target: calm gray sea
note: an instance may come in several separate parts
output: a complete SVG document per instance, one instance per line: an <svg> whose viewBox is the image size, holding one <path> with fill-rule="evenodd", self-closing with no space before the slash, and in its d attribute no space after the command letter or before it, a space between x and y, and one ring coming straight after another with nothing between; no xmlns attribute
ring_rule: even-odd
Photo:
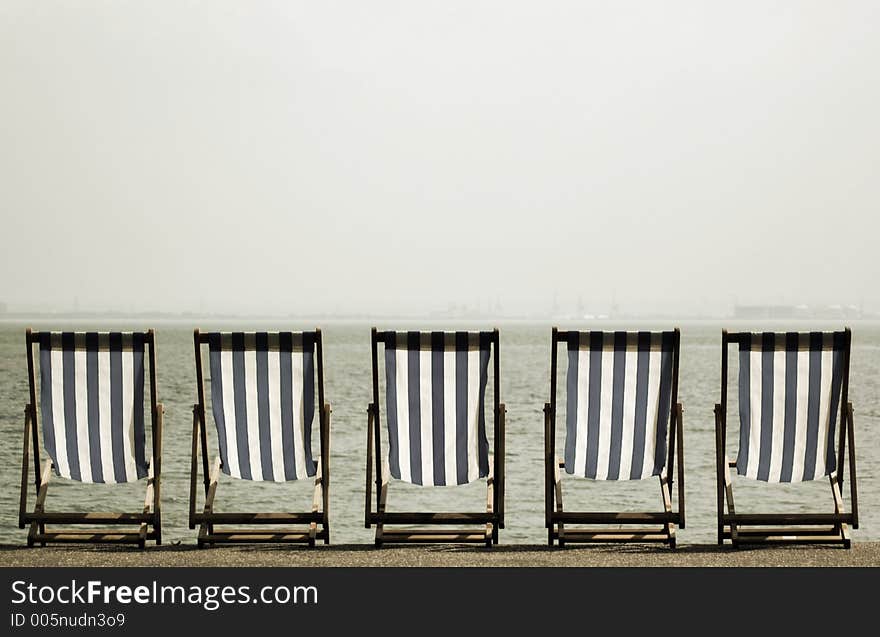
<svg viewBox="0 0 880 637"><path fill-rule="evenodd" d="M550 323L488 322L380 322L379 329L501 329L501 398L508 406L507 444L507 529L501 533L502 543L543 543L543 404L549 398ZM333 543L372 543L373 531L363 527L366 409L370 396L370 322L324 322L319 323L324 333L326 399L332 403L331 487L331 527ZM680 395L684 408L687 513L688 525L679 535L679 542L713 542L715 538L714 403L720 398L720 328L784 330L839 329L842 323L797 322L727 323L702 321L676 323L682 329ZM194 542L195 533L187 528L191 407L196 397L192 331L196 324L179 321L69 321L30 321L34 329L107 330L156 328L157 338L159 398L167 406L163 469L163 531L166 541ZM877 470L880 453L880 323L852 321L853 337L850 396L854 405L862 526L853 534L854 540L880 540L880 477ZM17 527L23 416L28 393L23 322L0 322L0 542L22 544L26 533ZM757 485L736 477L738 510L830 511L831 497L827 481L795 485ZM311 501L311 484L282 484L244 483L223 476L216 510L305 510ZM565 489L566 507L594 510L661 506L657 480L600 484L572 478ZM142 502L144 485L79 485L55 478L48 502L48 508L82 507L92 510L122 508L133 511ZM448 509L485 506L485 486L481 483L455 488L424 488L394 483L389 493L390 509ZM231 330L313 329L315 324L243 320L199 323L199 328ZM673 323L658 322L560 323L561 328L600 329L668 329ZM729 441L732 456L737 442Z"/></svg>

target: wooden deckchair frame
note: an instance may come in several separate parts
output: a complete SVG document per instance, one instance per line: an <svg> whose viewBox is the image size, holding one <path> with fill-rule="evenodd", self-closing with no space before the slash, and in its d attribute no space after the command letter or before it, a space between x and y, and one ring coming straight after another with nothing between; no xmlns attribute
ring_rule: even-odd
<svg viewBox="0 0 880 637"><path fill-rule="evenodd" d="M379 393L378 343L386 344L385 335L374 327L371 332L373 401L368 407L365 506L365 528L376 525L375 543L377 547L390 543L483 543L487 547L498 543L498 531L504 528L504 440L506 408L500 401L499 331L495 328L491 334L490 347L492 351L494 386L493 455L487 480L487 507L485 512L387 512L386 507L390 476L386 468L383 472L383 463ZM434 528L385 528L390 525L434 525ZM375 509L373 508L372 489L375 481ZM464 528L449 528L454 525L464 525Z"/></svg>
<svg viewBox="0 0 880 637"><path fill-rule="evenodd" d="M822 543L839 544L846 548L852 547L848 526L858 529L858 503L852 405L848 400L848 390L851 344L851 329L844 328L843 370L840 407L840 420L836 470L829 475L834 513L779 514L767 513L759 514L737 513L735 509L733 487L730 471L737 464L729 460L726 452L728 377L728 347L751 337L751 333L722 331L721 403L715 405L716 466L718 545L729 539L734 547L746 544L779 543ZM850 513L845 512L842 496L844 460L844 451L848 451L851 509Z"/></svg>
<svg viewBox="0 0 880 637"><path fill-rule="evenodd" d="M48 457L41 462L39 417L33 348L40 343L42 333L26 329L27 357L30 401L24 410L24 429L19 516L19 529L29 525L27 544L29 548L38 543L42 546L53 543L129 543L144 548L148 540L155 540L157 545L161 544L161 520L160 487L164 406L157 401L155 338L153 329L143 332L149 363L152 457L146 482L146 492L142 510L134 512L79 512L75 511L51 512L46 510L45 505L54 464ZM36 502L33 510L28 512L29 445L33 445L34 479ZM73 525L77 528L46 530L49 524ZM117 528L79 529L79 525L113 526ZM126 526L136 526L137 530L115 529Z"/></svg>
<svg viewBox="0 0 880 637"><path fill-rule="evenodd" d="M330 540L329 511L330 473L329 469L330 421L331 407L324 399L323 352L321 329L303 333L314 337L317 374L320 452L311 510L303 512L233 512L219 513L214 510L214 502L219 483L221 464L219 454L210 465L206 421L206 404L202 358L202 345L209 343L209 336L195 329L194 342L197 377L198 403L193 405L193 427L192 431L189 529L199 526L197 541L199 548L221 544L252 543L306 543L313 548L319 538L327 545ZM196 512L199 454L201 458L204 490L204 502L201 512ZM215 525L278 525L279 528L215 528ZM293 528L282 525L301 525Z"/></svg>
<svg viewBox="0 0 880 637"><path fill-rule="evenodd" d="M678 400L680 333L677 327L674 331L673 344L673 369L667 463L659 477L663 510L647 512L570 512L563 509L562 481L559 469L564 468L564 462L556 456L556 402L557 386L558 344L567 344L569 338L579 332L560 331L554 326L552 333L550 400L544 407L545 431L545 525L548 531L548 545L553 546L555 541L561 547L570 542L598 543L615 542L662 542L674 549L676 545L675 528L685 528L684 454L682 408ZM674 481L670 475L676 459L677 452L678 507L673 511L672 490ZM589 528L571 528L566 525L601 525ZM625 528L619 525L631 525Z"/></svg>

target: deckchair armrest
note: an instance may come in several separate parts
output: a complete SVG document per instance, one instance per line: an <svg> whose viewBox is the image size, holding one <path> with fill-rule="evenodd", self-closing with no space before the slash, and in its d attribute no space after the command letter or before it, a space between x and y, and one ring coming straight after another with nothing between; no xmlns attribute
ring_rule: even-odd
<svg viewBox="0 0 880 637"><path fill-rule="evenodd" d="M315 478L313 495L312 512L315 513L319 512L321 507L321 503L323 499L323 479L322 475L323 469L323 464L322 460L319 460Z"/></svg>
<svg viewBox="0 0 880 637"><path fill-rule="evenodd" d="M737 467L737 462L728 460L726 453L726 442L725 438L726 428L726 415L722 405L716 402L714 410L716 417L716 453L718 458L719 468L725 467L725 473L728 473L725 477L726 483L730 483L729 475L727 469Z"/></svg>
<svg viewBox="0 0 880 637"><path fill-rule="evenodd" d="M221 465L220 457L218 455L215 459L211 469L208 490L206 494L205 503L203 509L203 514L209 514L213 513L213 505L219 481L219 477Z"/></svg>
<svg viewBox="0 0 880 637"><path fill-rule="evenodd" d="M494 502L495 480L493 465L494 457L489 457L489 470L486 481L487 487L487 498L486 509L487 513L497 513L494 508L493 504Z"/></svg>
<svg viewBox="0 0 880 637"><path fill-rule="evenodd" d="M726 423L726 416L725 411L720 403L715 403L714 407L716 446L716 457L719 461L725 455L726 439L725 441Z"/></svg>
<svg viewBox="0 0 880 637"><path fill-rule="evenodd" d="M717 470L720 472L719 479L723 484L730 484L729 468L735 468L737 465L736 461L729 461L726 452L726 416L725 411L721 404L716 403L714 408L715 418L716 448L716 454Z"/></svg>
<svg viewBox="0 0 880 637"><path fill-rule="evenodd" d="M557 457L554 468L554 474L555 472L554 480L557 482L561 481L559 474L558 469L565 469L565 462L563 458Z"/></svg>
<svg viewBox="0 0 880 637"><path fill-rule="evenodd" d="M156 488L153 463L148 467L147 486L144 498L143 510L143 514L150 514L153 506L154 496Z"/></svg>
<svg viewBox="0 0 880 637"><path fill-rule="evenodd" d="M41 473L41 485L39 489L34 510L35 513L40 513L44 512L46 497L49 483L51 479L53 463L51 459L46 459L43 463Z"/></svg>

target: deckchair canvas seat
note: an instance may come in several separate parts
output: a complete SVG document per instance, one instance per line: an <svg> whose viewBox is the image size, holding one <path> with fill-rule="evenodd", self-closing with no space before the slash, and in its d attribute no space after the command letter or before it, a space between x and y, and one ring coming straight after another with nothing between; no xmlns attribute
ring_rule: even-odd
<svg viewBox="0 0 880 637"><path fill-rule="evenodd" d="M552 334L550 402L545 404L545 524L548 530L548 544L574 542L664 542L675 548L675 527L684 527L682 408L677 401L679 342L678 330L670 332L561 332L554 328ZM565 475L597 481L636 481L654 477L659 478L663 510L651 512L573 512L563 510L563 479ZM566 344L568 359L565 390L566 414L564 458L556 457L556 404L557 350L559 344ZM678 510L672 508L672 479L670 474L676 458L676 440L678 453ZM587 527L570 525L599 525Z"/></svg>
<svg viewBox="0 0 880 637"><path fill-rule="evenodd" d="M721 402L715 406L718 528L718 544L730 539L733 545L762 542L828 542L850 547L849 525L858 529L858 517L852 407L847 398L851 333L846 329L840 332L782 333L729 333L725 330L722 335L722 381ZM829 513L738 513L735 508L731 468L742 479L768 483L795 483L827 478L831 485L834 511ZM733 343L739 347L738 397L739 439L737 459L731 462L726 455L728 348ZM844 461L847 442L849 454L851 512L845 512L842 496Z"/></svg>
<svg viewBox="0 0 880 637"><path fill-rule="evenodd" d="M498 530L503 527L503 447L505 408L499 399L498 332L378 332L372 329L373 401L368 407L365 527L376 525L375 544L452 542L493 544L498 542ZM487 503L485 512L391 512L386 510L388 488L391 478L416 485L450 488L486 478ZM383 432L380 423L378 346L381 342L384 348L387 455L382 453ZM494 454L489 453L485 404L490 358L494 359L493 436ZM376 491L375 509L371 498L374 486ZM403 528L389 528L391 525L407 525ZM429 528L413 528L412 525L423 525Z"/></svg>
<svg viewBox="0 0 880 637"><path fill-rule="evenodd" d="M245 542L304 542L313 547L318 539L329 542L329 446L330 406L324 402L322 341L320 329L313 332L202 333L196 329L194 336L199 402L193 406L193 425L189 528L199 527L198 546ZM315 486L311 510L302 512L218 512L213 509L221 473L242 481L279 483L315 478ZM215 427L218 454L211 465L209 459L202 349L205 344L209 348L211 411ZM319 411L320 457L314 460L311 444L316 392L315 380L316 370ZM196 507L199 455L204 478L204 505L200 512ZM228 524L253 526L242 528L217 527ZM301 525L291 528L281 525Z"/></svg>
<svg viewBox="0 0 880 637"><path fill-rule="evenodd" d="M31 403L26 406L19 522L21 529L30 524L28 544L55 542L109 542L134 543L143 548L149 539L161 544L160 473L163 406L157 402L154 333L34 332L28 329L26 335ZM59 477L86 484L100 483L113 484L146 480L147 488L142 510L135 512L115 512L45 511L45 503L52 474ZM37 498L34 511L27 511L28 446L32 444ZM146 446L145 405L145 360L150 362L149 395L152 449L149 453ZM49 524L110 526L116 528L47 530ZM39 348L39 393L37 388L33 350ZM40 434L48 458L40 462ZM135 527L131 530L117 528L125 525Z"/></svg>

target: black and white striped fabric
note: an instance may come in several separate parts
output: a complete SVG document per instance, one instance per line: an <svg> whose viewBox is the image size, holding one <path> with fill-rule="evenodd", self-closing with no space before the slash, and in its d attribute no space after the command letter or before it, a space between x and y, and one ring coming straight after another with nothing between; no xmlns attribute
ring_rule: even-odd
<svg viewBox="0 0 880 637"><path fill-rule="evenodd" d="M564 460L567 473L599 480L641 479L660 474L666 464L666 443L671 404L674 346L674 332L593 332L570 332L568 343L567 410Z"/></svg>
<svg viewBox="0 0 880 637"><path fill-rule="evenodd" d="M389 456L390 473L394 478L419 485L432 486L460 485L488 476L489 466L485 419L485 397L492 332L385 332L386 408L389 438Z"/></svg>
<svg viewBox="0 0 880 637"><path fill-rule="evenodd" d="M795 482L812 480L830 474L836 467L834 438L837 413L841 394L845 345L845 332L814 333L756 333L739 341L739 395L740 429L737 471L739 475L767 482Z"/></svg>
<svg viewBox="0 0 880 637"><path fill-rule="evenodd" d="M211 404L218 435L222 469L227 475L248 480L281 482L315 476L316 468L311 449L311 435L315 406L314 358L315 339L312 333L236 333L213 333L208 335L211 377Z"/></svg>
<svg viewBox="0 0 880 637"><path fill-rule="evenodd" d="M144 478L148 472L145 447L144 408L144 333L51 333L43 332L39 336L40 386L40 404L44 445L59 476L86 483L124 483Z"/></svg>

